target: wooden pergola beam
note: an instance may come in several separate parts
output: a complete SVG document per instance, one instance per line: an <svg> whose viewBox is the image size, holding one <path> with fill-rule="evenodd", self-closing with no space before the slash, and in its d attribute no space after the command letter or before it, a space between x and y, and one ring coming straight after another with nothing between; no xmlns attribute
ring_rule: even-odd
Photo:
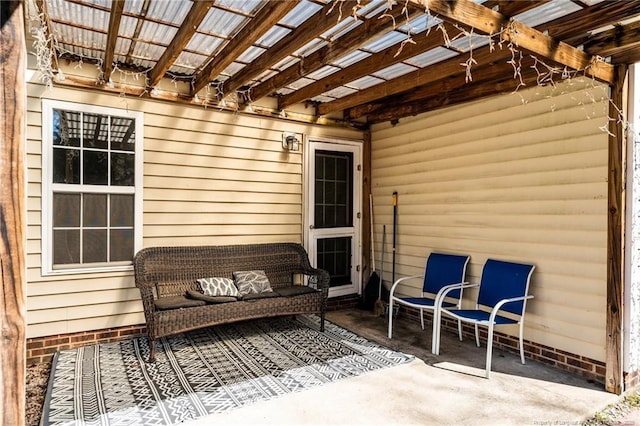
<svg viewBox="0 0 640 426"><path fill-rule="evenodd" d="M516 20L511 20L503 14L469 0L408 0L417 7L422 6L443 18L472 27L486 34L500 34L501 38L537 55L573 69L580 70L584 69L587 74L601 81L608 83L613 83L613 67L606 63L566 43L557 40Z"/></svg>
<svg viewBox="0 0 640 426"><path fill-rule="evenodd" d="M339 38L329 42L329 44L306 56L296 63L263 82L251 88L250 97L255 100L259 99L317 70L342 56L363 46L371 39L392 31L396 22L406 19L402 8L397 7L391 10L386 10L366 20L360 25ZM423 12L411 7L408 13L408 19L412 19Z"/></svg>
<svg viewBox="0 0 640 426"><path fill-rule="evenodd" d="M243 85L259 75L269 68L309 42L313 39L337 24L340 20L352 15L352 8L369 3L370 0L345 0L339 3L329 3L280 40L224 83L222 90L225 96L235 91Z"/></svg>
<svg viewBox="0 0 640 426"><path fill-rule="evenodd" d="M147 86L152 87L156 86L173 64L184 48L189 42L202 21L206 16L210 8L215 2L215 0L203 0L193 2L189 11L182 24L169 44L165 49L162 55L156 63L153 69L149 72Z"/></svg>
<svg viewBox="0 0 640 426"><path fill-rule="evenodd" d="M0 297L0 395L0 425L19 425L24 423L26 402L25 384L26 362L25 275L25 251L24 242L26 237L25 174L26 88L25 74L26 50L23 1L17 0L0 1L0 80L2 119L0 123L0 133L2 140L0 147L0 271L1 278Z"/></svg>
<svg viewBox="0 0 640 426"><path fill-rule="evenodd" d="M107 34L107 41L105 49L104 61L102 65L102 69L103 73L102 80L108 82L111 77L113 69L113 61L116 43L124 6L125 0L114 0L111 5L111 11L109 15L109 22Z"/></svg>
<svg viewBox="0 0 640 426"><path fill-rule="evenodd" d="M609 109L608 170L608 186L607 257L606 326L606 352L605 387L607 391L618 394L623 392L623 355L622 332L624 320L623 304L625 241L624 235L625 223L625 191L626 163L625 134L618 108L622 109L625 95L625 80L627 73L627 65L619 65L615 67L614 81L611 87L611 100Z"/></svg>
<svg viewBox="0 0 640 426"><path fill-rule="evenodd" d="M597 52L602 57L613 56L621 50L637 50L640 46L640 22L635 22L625 25L617 25L612 29L591 36L582 43L586 52L591 53Z"/></svg>
<svg viewBox="0 0 640 426"><path fill-rule="evenodd" d="M433 65L425 69L421 69L347 96L325 103L318 105L317 110L318 115L324 115L334 111L338 111L377 100L389 96L413 89L418 86L429 84L452 75L465 73L465 69L459 65L462 59L458 56ZM599 18L599 23L603 24L614 22L629 12L629 7L623 2L618 2L607 9L607 13L603 13L601 5L592 6L583 10L568 15L537 27L535 31L541 32L547 28L553 28L549 32L560 38L571 38L591 28L591 21L582 18L588 15L587 10ZM499 62L511 56L511 52L505 49L501 50L493 50L488 46L473 51L473 57L476 62L476 68L492 63ZM572 31L565 30L568 26Z"/></svg>
<svg viewBox="0 0 640 426"><path fill-rule="evenodd" d="M191 96L194 96L214 79L229 65L257 40L261 37L276 23L281 19L298 4L301 0L291 0L289 1L269 1L259 10L253 18L249 19L248 23L228 42L202 70L195 75L193 87L191 91Z"/></svg>

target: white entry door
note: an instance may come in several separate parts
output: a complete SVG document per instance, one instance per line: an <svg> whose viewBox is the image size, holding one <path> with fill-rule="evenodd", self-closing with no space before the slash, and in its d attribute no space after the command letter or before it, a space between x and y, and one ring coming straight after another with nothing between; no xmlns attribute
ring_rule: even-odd
<svg viewBox="0 0 640 426"><path fill-rule="evenodd" d="M360 189L362 185L361 163L362 143L346 141L309 139L306 153L306 184L305 227L307 231L305 241L311 262L316 267L327 270L331 276L329 297L360 293L361 271L360 263L361 255L360 225L361 209L361 200Z"/></svg>

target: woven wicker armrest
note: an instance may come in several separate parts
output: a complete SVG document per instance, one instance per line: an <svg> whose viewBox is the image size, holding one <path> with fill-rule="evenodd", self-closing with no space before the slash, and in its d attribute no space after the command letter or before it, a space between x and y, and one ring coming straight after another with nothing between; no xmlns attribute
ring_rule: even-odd
<svg viewBox="0 0 640 426"><path fill-rule="evenodd" d="M329 289L330 277L328 272L322 269L309 268L300 271L300 273L309 276L308 285L319 290Z"/></svg>

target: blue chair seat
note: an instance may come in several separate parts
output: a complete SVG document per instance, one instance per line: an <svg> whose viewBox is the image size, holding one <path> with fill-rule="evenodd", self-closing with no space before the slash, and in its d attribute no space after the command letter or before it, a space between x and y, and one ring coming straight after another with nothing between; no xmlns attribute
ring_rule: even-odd
<svg viewBox="0 0 640 426"><path fill-rule="evenodd" d="M453 316L478 322L489 323L491 313L479 310L468 310L470 309L454 310L450 309L446 311ZM496 315L494 320L494 324L499 325L517 324L519 321L499 315ZM444 302L442 306L445 306Z"/></svg>
<svg viewBox="0 0 640 426"><path fill-rule="evenodd" d="M394 300L397 300L403 304L414 307L433 307L435 304L435 299L430 298L410 297L403 297ZM443 301L442 306L449 307L458 306L454 303Z"/></svg>

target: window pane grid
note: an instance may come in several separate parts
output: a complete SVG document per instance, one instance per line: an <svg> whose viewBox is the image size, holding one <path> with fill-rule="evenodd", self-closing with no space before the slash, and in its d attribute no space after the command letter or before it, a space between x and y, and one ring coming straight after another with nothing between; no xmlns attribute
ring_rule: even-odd
<svg viewBox="0 0 640 426"><path fill-rule="evenodd" d="M352 207L353 189L351 172L353 160L351 153L317 151L315 161L315 190L314 223L317 228L342 227L348 227L353 226Z"/></svg>

